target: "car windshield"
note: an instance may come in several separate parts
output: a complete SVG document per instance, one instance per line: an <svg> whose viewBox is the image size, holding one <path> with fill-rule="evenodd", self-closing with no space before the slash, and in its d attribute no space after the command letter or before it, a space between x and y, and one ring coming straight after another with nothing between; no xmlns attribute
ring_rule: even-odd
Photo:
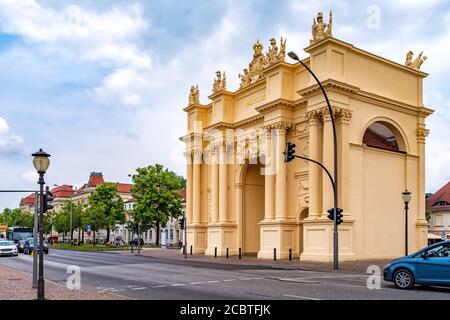
<svg viewBox="0 0 450 320"><path fill-rule="evenodd" d="M0 241L0 246L9 246L14 245L14 242L10 241Z"/></svg>

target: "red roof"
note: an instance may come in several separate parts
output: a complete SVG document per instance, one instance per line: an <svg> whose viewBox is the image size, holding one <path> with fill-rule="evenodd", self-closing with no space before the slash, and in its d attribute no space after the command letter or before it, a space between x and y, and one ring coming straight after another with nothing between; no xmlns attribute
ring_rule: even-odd
<svg viewBox="0 0 450 320"><path fill-rule="evenodd" d="M450 181L435 193L427 198L426 201L426 208L430 208L434 205L439 202L443 202L450 203Z"/></svg>
<svg viewBox="0 0 450 320"><path fill-rule="evenodd" d="M179 190L178 191L178 192L183 200L187 199L186 198L186 188L184 188Z"/></svg>
<svg viewBox="0 0 450 320"><path fill-rule="evenodd" d="M131 193L131 189L133 185L132 184L116 183L117 187L117 191L120 193Z"/></svg>
<svg viewBox="0 0 450 320"><path fill-rule="evenodd" d="M60 198L67 198L74 194L73 186L69 185L60 185L62 186L58 186L52 189L51 192L55 197Z"/></svg>
<svg viewBox="0 0 450 320"><path fill-rule="evenodd" d="M35 194L33 193L21 199L20 204L20 206L28 205L30 206L34 205L35 201Z"/></svg>
<svg viewBox="0 0 450 320"><path fill-rule="evenodd" d="M90 175L87 185L89 187L96 187L103 184L105 182L103 178L103 176L101 172L92 172Z"/></svg>

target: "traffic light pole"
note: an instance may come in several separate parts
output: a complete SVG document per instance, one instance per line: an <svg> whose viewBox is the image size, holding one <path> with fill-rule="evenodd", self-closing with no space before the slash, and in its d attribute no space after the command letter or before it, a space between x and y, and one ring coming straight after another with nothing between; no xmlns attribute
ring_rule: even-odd
<svg viewBox="0 0 450 320"><path fill-rule="evenodd" d="M334 179L332 179L333 186L334 202L334 214L333 253L333 266L334 270L338 270L338 226L337 222L338 196L338 172L337 139L337 134L335 121L333 111L331 106L327 95L325 90L320 81L310 68L293 52L289 52L288 56L297 61L311 74L319 86L325 98L332 124L333 133L334 155ZM324 168L323 166L320 167Z"/></svg>
<svg viewBox="0 0 450 320"><path fill-rule="evenodd" d="M38 201L39 193L35 192L34 216L33 238L36 242L38 230L38 217L39 199ZM37 262L37 258L36 251L33 256L33 279L32 288L37 288L37 269L38 267Z"/></svg>

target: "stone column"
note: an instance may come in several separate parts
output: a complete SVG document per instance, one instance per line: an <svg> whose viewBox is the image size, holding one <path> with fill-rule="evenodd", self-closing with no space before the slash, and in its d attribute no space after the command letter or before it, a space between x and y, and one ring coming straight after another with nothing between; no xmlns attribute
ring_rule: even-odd
<svg viewBox="0 0 450 320"><path fill-rule="evenodd" d="M219 220L219 176L218 155L218 151L216 147L213 151L210 165L211 171L211 217L212 223L217 223Z"/></svg>
<svg viewBox="0 0 450 320"><path fill-rule="evenodd" d="M419 183L418 185L419 195L425 194L425 148L426 138L430 132L426 128L424 124L420 124L417 130L418 147L419 155ZM426 222L425 212L426 208L425 207L425 198L421 196L418 196L419 200L419 213L418 217L420 221Z"/></svg>
<svg viewBox="0 0 450 320"><path fill-rule="evenodd" d="M284 151L286 143L286 132L288 127L287 124L281 123L277 125L276 134L276 144L276 170L275 193L275 218L281 220L285 219L287 217L286 206L286 164L284 161Z"/></svg>
<svg viewBox="0 0 450 320"><path fill-rule="evenodd" d="M192 158L192 154L191 150L186 152L187 166L187 172L186 197L186 217L187 223L192 223L193 218L192 211L192 205L193 189L192 191L193 185L193 169Z"/></svg>
<svg viewBox="0 0 450 320"><path fill-rule="evenodd" d="M309 214L308 219L315 219L320 217L322 211L321 200L321 173L322 169L316 164L308 161L309 181ZM315 110L308 112L309 126L309 158L317 161L321 162L320 155L321 157L320 134L320 113Z"/></svg>
<svg viewBox="0 0 450 320"><path fill-rule="evenodd" d="M201 192L200 188L201 180L201 164L202 154L201 150L197 149L194 151L193 164L192 163L193 171L193 176L192 180L193 180L192 184L193 196L192 207L193 213L193 224L201 224Z"/></svg>
<svg viewBox="0 0 450 320"><path fill-rule="evenodd" d="M333 133L331 117L329 113L328 108L324 108L323 111L323 158L322 163L328 170L333 178L334 174L334 156ZM329 209L333 208L334 204L333 200L334 200L333 188L330 180L326 172L323 172L322 177L322 214L326 216Z"/></svg>
<svg viewBox="0 0 450 320"><path fill-rule="evenodd" d="M275 206L274 208L275 201L274 197L275 183L275 165L276 159L274 159L275 152L274 151L274 145L272 137L272 132L271 128L268 128L266 134L266 151L265 176L265 220L269 221L274 219L275 215Z"/></svg>
<svg viewBox="0 0 450 320"><path fill-rule="evenodd" d="M352 116L351 110L341 109L337 118L337 123L339 135L338 136L338 149L339 173L338 171L339 179L339 184L338 189L339 193L338 206L344 210L344 215L349 214L350 200L349 189L350 179L350 158L349 135L349 127Z"/></svg>
<svg viewBox="0 0 450 320"><path fill-rule="evenodd" d="M219 222L225 222L228 220L227 213L227 199L228 201L227 192L227 167L228 169L227 160L227 156L226 143L222 142L220 146L219 155L219 213Z"/></svg>

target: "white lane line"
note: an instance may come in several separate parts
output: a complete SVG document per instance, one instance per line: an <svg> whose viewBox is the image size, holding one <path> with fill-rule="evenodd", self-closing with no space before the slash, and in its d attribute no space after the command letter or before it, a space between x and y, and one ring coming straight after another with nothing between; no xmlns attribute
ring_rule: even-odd
<svg viewBox="0 0 450 320"><path fill-rule="evenodd" d="M184 286L187 284L173 284L170 286L176 287L180 286Z"/></svg>
<svg viewBox="0 0 450 320"><path fill-rule="evenodd" d="M136 291L141 290L145 290L148 288L146 287L140 287L136 288L132 288L131 290Z"/></svg>
<svg viewBox="0 0 450 320"><path fill-rule="evenodd" d="M205 282L193 282L188 284L190 284L191 285L202 284Z"/></svg>
<svg viewBox="0 0 450 320"><path fill-rule="evenodd" d="M152 288L164 288L168 286L165 285L161 285L157 286L152 286Z"/></svg>
<svg viewBox="0 0 450 320"><path fill-rule="evenodd" d="M218 283L221 281L213 280L211 281L207 281L207 283Z"/></svg>
<svg viewBox="0 0 450 320"><path fill-rule="evenodd" d="M236 279L228 279L224 280L221 281L225 282L227 282L238 281Z"/></svg>
<svg viewBox="0 0 450 320"><path fill-rule="evenodd" d="M283 294L283 296L288 297L300 299L307 300L320 300L322 299L307 297L303 296L291 295Z"/></svg>

